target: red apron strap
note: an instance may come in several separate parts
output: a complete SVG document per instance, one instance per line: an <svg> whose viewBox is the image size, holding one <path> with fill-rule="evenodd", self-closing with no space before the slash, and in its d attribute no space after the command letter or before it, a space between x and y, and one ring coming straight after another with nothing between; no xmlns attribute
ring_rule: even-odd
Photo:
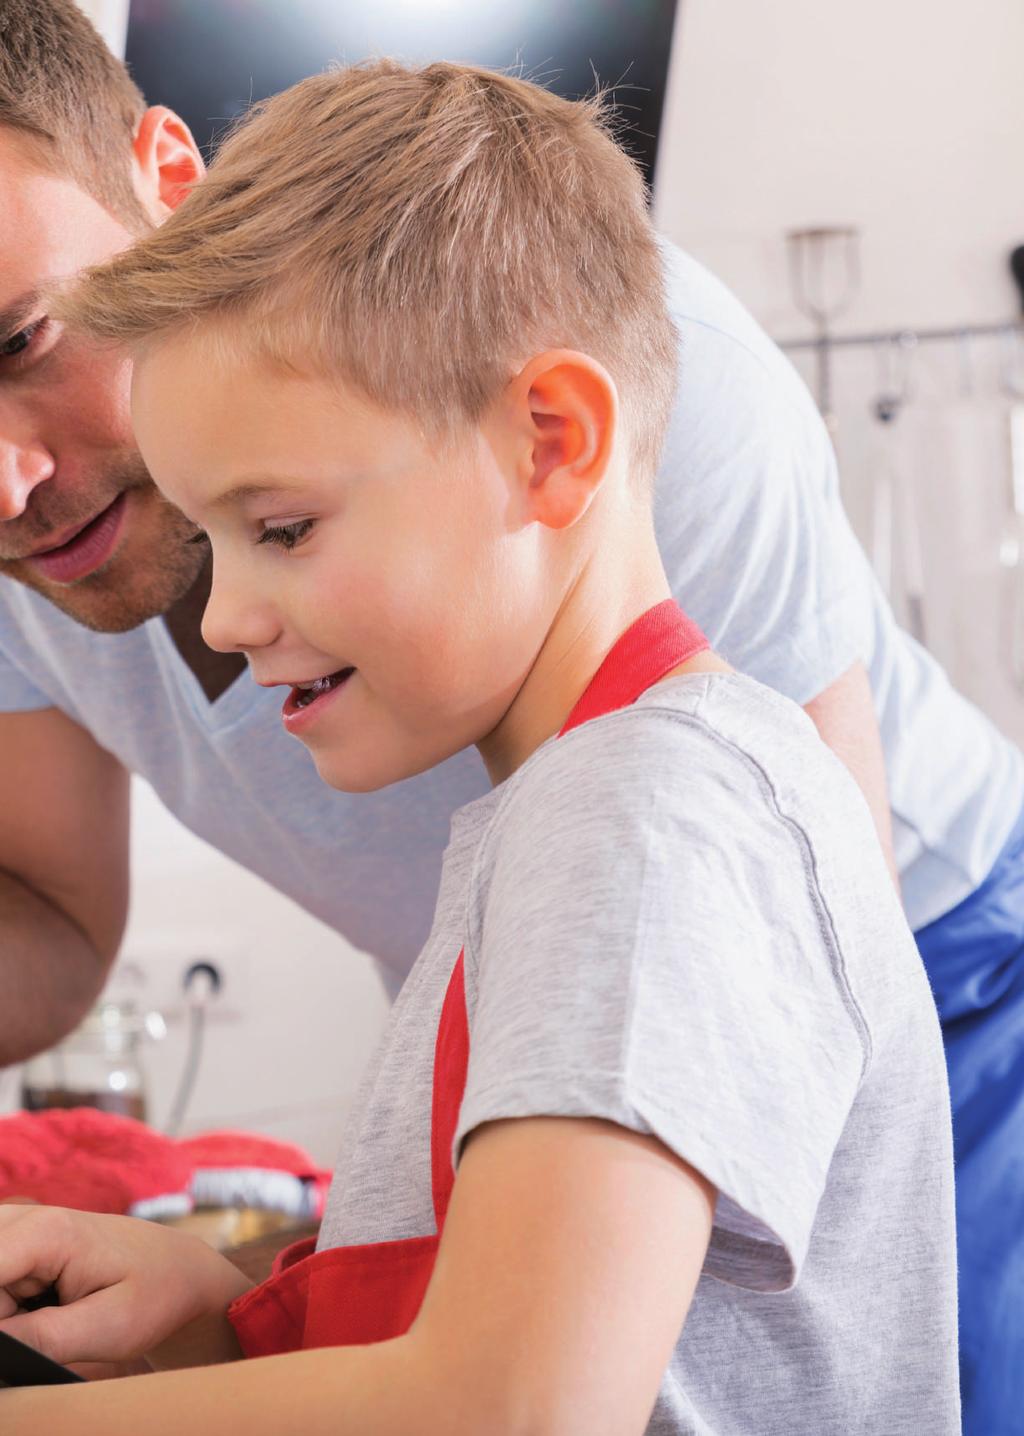
<svg viewBox="0 0 1024 1436"><path fill-rule="evenodd" d="M442 1231L454 1181L452 1149L459 1113L465 1089L469 1055L469 1037L464 984L464 950L459 956L448 985L440 1017L435 1048L431 1132L432 1189L437 1233Z"/></svg>
<svg viewBox="0 0 1024 1436"><path fill-rule="evenodd" d="M622 635L607 656L560 732L564 733L587 720L633 703L642 693L672 669L710 646L700 629L683 612L672 598L647 611ZM460 953L449 982L440 1017L434 1056L431 1138L432 1189L437 1233L442 1231L454 1182L452 1147L465 1088L469 1056L469 1037L465 998L464 952Z"/></svg>
<svg viewBox="0 0 1024 1436"><path fill-rule="evenodd" d="M697 654L709 649L710 644L698 626L686 616L674 599L667 599L644 613L619 639L607 655L561 730L559 737L588 720L630 705L668 672Z"/></svg>

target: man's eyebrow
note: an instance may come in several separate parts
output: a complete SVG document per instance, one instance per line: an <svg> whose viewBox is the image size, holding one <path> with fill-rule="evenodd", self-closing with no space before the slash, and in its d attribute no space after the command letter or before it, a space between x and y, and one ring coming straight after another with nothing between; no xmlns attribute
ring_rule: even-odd
<svg viewBox="0 0 1024 1436"><path fill-rule="evenodd" d="M26 326L30 316L40 301L41 290L33 289L21 295L0 311L0 339L7 339Z"/></svg>

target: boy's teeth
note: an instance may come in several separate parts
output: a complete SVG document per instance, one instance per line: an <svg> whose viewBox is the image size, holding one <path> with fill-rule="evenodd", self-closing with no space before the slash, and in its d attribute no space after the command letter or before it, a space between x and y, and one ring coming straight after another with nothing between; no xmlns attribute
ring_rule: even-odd
<svg viewBox="0 0 1024 1436"><path fill-rule="evenodd" d="M293 686L303 696L295 700L298 706L304 706L330 690L352 673L352 667L346 667L333 673L308 682L297 683Z"/></svg>

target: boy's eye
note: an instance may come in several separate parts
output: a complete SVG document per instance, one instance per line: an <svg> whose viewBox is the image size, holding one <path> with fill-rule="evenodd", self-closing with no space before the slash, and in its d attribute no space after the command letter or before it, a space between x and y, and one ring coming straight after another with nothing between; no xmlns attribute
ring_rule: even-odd
<svg viewBox="0 0 1024 1436"><path fill-rule="evenodd" d="M276 526L267 526L256 541L261 544L275 544L287 549L292 549L310 532L314 525L314 519L305 519L293 523Z"/></svg>
<svg viewBox="0 0 1024 1436"><path fill-rule="evenodd" d="M28 350L36 336L40 333L46 322L44 318L26 326L0 343L0 359L9 359L18 358Z"/></svg>

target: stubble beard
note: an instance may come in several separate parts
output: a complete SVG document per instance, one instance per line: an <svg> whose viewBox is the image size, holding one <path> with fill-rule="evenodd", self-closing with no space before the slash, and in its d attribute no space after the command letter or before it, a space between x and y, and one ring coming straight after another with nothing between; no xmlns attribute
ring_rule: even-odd
<svg viewBox="0 0 1024 1436"><path fill-rule="evenodd" d="M53 533L64 531L95 516L107 496L107 505L123 491L130 509L125 518L129 527L109 560L93 573L69 585L53 584L20 559L0 558L0 574L38 593L66 616L93 632L115 634L130 631L148 620L165 613L189 592L201 573L208 555L206 547L187 544L195 529L191 522L160 495L138 455L122 461L95 485L91 506L78 512L43 508L44 485L40 493L40 502L22 519L15 521L19 526L18 546L23 552ZM3 548L7 528L0 525L0 552Z"/></svg>

